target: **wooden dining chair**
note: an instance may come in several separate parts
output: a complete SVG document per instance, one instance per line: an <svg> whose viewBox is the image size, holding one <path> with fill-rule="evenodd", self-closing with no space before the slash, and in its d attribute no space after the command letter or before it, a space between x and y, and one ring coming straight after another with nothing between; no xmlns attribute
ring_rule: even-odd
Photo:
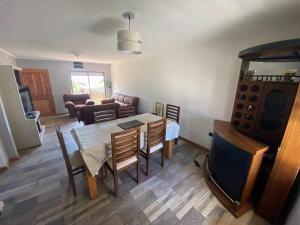
<svg viewBox="0 0 300 225"><path fill-rule="evenodd" d="M154 108L154 113L155 115L163 117L164 115L164 104L159 102L156 102Z"/></svg>
<svg viewBox="0 0 300 225"><path fill-rule="evenodd" d="M140 128L134 128L111 134L111 142L112 156L111 160L108 160L105 164L111 172L113 176L114 180L115 195L117 198L119 193L118 182L118 173L121 171L126 169L130 166L134 164L136 165L137 183L139 183L140 163Z"/></svg>
<svg viewBox="0 0 300 225"><path fill-rule="evenodd" d="M166 109L166 118L173 121L177 122L179 124L180 111L180 107L175 105L167 104ZM177 146L178 142L178 138L175 139L175 143Z"/></svg>
<svg viewBox="0 0 300 225"><path fill-rule="evenodd" d="M164 154L165 144L166 124L166 118L162 118L162 119L148 123L147 128L147 135L145 135L145 143L146 147L142 148L141 151L141 156L145 158L146 160L146 166L147 176L149 176L151 172L151 168L150 164L152 155L159 152L161 153L161 165L163 168L164 164Z"/></svg>
<svg viewBox="0 0 300 225"><path fill-rule="evenodd" d="M72 188L73 194L75 196L77 195L77 191L76 190L74 176L78 174L83 173L85 169L84 163L81 155L80 154L79 150L74 151L72 152L68 152L66 146L63 134L61 131L59 126L57 126L56 131L57 136L60 144L60 146L62 153L66 166L68 174L69 180L69 182Z"/></svg>
<svg viewBox="0 0 300 225"><path fill-rule="evenodd" d="M115 120L116 118L116 114L115 110L103 110L105 111L100 111L94 112L94 119L95 123L99 123L108 121Z"/></svg>
<svg viewBox="0 0 300 225"><path fill-rule="evenodd" d="M119 113L119 118L123 118L133 116L135 116L135 106L122 106L124 107L120 107L118 111Z"/></svg>

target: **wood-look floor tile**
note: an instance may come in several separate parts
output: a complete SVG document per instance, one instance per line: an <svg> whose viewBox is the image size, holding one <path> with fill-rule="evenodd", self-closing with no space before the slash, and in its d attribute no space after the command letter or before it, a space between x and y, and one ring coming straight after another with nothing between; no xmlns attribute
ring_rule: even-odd
<svg viewBox="0 0 300 225"><path fill-rule="evenodd" d="M63 115L49 118L42 118L42 123L47 126L42 146L20 151L21 159L11 163L10 168L0 174L0 199L5 201L5 207L0 219L0 225L12 225L16 224L25 225L35 224L40 225L59 224L78 225L106 225L110 224L119 225L134 225L165 224L227 224L266 225L267 223L250 211L243 217L236 219L213 197L203 178L202 170L194 165L194 158L201 153L205 153L203 149L182 140L174 148L173 160L165 160L165 167L160 167L160 155L153 156L151 168L152 177L148 177L144 174L146 166L145 160L141 159L141 181L138 185L135 180L136 173L134 167L120 173L119 178L120 197L116 198L112 195L114 189L112 176L108 172L108 178L103 181L97 180L99 197L92 201L88 197L88 190L84 174L77 175L75 181L78 195L74 197L70 187L66 169L55 131L55 125L60 124L65 136L66 143L69 149L74 150L78 148L69 132L72 128L84 125Z"/></svg>
<svg viewBox="0 0 300 225"><path fill-rule="evenodd" d="M123 225L123 224L119 216L117 215L115 215L111 217L102 223L100 224L103 225Z"/></svg>
<svg viewBox="0 0 300 225"><path fill-rule="evenodd" d="M150 225L150 221L149 221L147 216L142 212L141 212L138 214L131 220L126 224L124 225Z"/></svg>
<svg viewBox="0 0 300 225"><path fill-rule="evenodd" d="M205 219L201 214L201 213L194 208L192 207L176 225L202 225Z"/></svg>
<svg viewBox="0 0 300 225"><path fill-rule="evenodd" d="M163 181L158 177L156 176L154 177L153 177L143 183L139 185L135 188L130 191L130 192L136 200L138 198L148 191L153 189L155 187Z"/></svg>
<svg viewBox="0 0 300 225"><path fill-rule="evenodd" d="M169 209L167 209L167 210L152 222L151 225L172 225L177 224L179 220L178 219L174 213Z"/></svg>

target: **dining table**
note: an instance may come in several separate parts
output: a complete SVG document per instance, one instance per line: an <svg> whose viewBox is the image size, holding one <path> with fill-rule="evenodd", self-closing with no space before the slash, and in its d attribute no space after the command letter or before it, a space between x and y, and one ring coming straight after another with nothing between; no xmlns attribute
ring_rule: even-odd
<svg viewBox="0 0 300 225"><path fill-rule="evenodd" d="M89 191L90 199L94 199L98 196L98 192L96 176L99 172L100 168L104 165L104 163L112 157L111 148L111 134L122 131L124 130L118 125L135 120L137 120L144 124L140 126L141 133L140 136L140 148L144 148L146 145L145 141L147 133L147 123L155 121L161 119L162 117L155 115L151 113L145 113L137 115L110 121L88 125L72 129L71 132L72 135L79 148L79 150L85 164L85 174ZM165 147L165 155L167 159L171 160L173 153L173 140L178 138L180 126L177 122L171 120L167 120L166 128Z"/></svg>

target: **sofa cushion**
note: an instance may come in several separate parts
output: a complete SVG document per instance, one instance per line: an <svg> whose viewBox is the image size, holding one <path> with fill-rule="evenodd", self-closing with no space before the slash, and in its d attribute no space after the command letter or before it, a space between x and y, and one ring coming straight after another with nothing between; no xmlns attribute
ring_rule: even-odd
<svg viewBox="0 0 300 225"><path fill-rule="evenodd" d="M118 100L118 98L120 94L118 93L113 93L112 98L115 98L113 99Z"/></svg>
<svg viewBox="0 0 300 225"><path fill-rule="evenodd" d="M120 94L117 100L119 102L124 102L124 95Z"/></svg>
<svg viewBox="0 0 300 225"><path fill-rule="evenodd" d="M84 104L77 104L76 103L75 108L77 111L81 109L80 108L87 106Z"/></svg>
<svg viewBox="0 0 300 225"><path fill-rule="evenodd" d="M109 99L105 99L100 102L103 104L115 103L116 100L113 98Z"/></svg>
<svg viewBox="0 0 300 225"><path fill-rule="evenodd" d="M133 98L135 98L130 96L126 96L125 95L124 100L123 102L128 105L133 105Z"/></svg>
<svg viewBox="0 0 300 225"><path fill-rule="evenodd" d="M75 104L79 103L84 104L85 104L85 101L90 98L90 95L88 94L64 94L63 97L64 101L71 101Z"/></svg>
<svg viewBox="0 0 300 225"><path fill-rule="evenodd" d="M117 101L115 102L121 106L121 107L124 106L128 106L128 105L122 102Z"/></svg>

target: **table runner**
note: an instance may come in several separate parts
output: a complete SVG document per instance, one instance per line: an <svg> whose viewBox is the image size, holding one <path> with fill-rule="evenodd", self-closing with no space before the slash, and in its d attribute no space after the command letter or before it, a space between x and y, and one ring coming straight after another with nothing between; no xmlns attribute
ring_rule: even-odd
<svg viewBox="0 0 300 225"><path fill-rule="evenodd" d="M78 145L79 149L84 161L92 176L97 175L99 170L105 162L107 160L111 157L111 150L107 146L111 144L111 134L116 132L123 131L117 124L134 120L138 120L146 124L141 127L141 134L140 147L143 148L145 144L144 138L147 131L147 123L161 119L161 117L148 113L138 115L115 120L102 123L93 124L78 128L71 129L71 134ZM175 122L167 119L166 137L166 141L172 140L178 138L180 126Z"/></svg>

